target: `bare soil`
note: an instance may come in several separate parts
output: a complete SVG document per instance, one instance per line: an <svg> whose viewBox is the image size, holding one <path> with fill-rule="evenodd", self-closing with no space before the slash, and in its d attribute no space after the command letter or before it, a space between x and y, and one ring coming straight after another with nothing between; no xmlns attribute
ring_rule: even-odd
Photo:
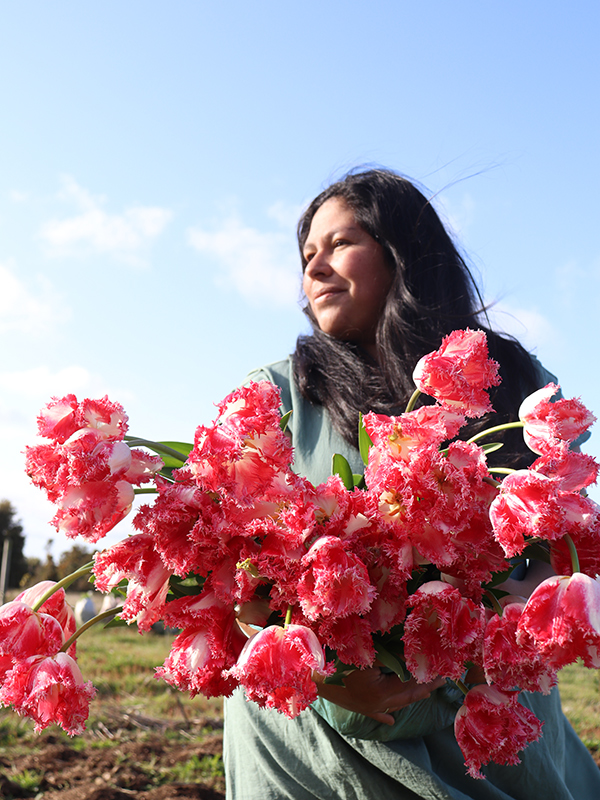
<svg viewBox="0 0 600 800"><path fill-rule="evenodd" d="M49 800L167 800L178 798L193 800L222 800L225 796L224 779L221 768L222 740L221 721L207 719L187 730L175 730L172 724L146 718L135 720L122 718L116 726L101 725L85 733L75 741L58 734L45 732L27 747L10 748L15 752L0 756L0 799L9 800L16 798L43 798ZM178 765L197 764L203 760L218 767L205 776L183 781L173 780L172 776ZM15 778L28 772L42 776L32 787L25 787Z"/></svg>

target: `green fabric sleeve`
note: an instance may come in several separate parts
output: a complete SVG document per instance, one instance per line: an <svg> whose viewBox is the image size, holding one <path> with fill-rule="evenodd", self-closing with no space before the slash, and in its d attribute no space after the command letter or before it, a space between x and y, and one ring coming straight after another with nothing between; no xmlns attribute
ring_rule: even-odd
<svg viewBox="0 0 600 800"><path fill-rule="evenodd" d="M356 712L352 712L319 697L311 707L340 734L350 737L385 742L400 739L409 739L430 734L452 725L457 711L460 706L462 694L450 681L446 685L434 691L430 697L412 704L394 713L395 721L393 725L384 724Z"/></svg>

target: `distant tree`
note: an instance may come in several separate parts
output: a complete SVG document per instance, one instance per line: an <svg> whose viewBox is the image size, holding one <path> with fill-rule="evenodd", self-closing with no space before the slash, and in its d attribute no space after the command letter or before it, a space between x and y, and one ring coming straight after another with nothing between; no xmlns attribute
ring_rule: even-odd
<svg viewBox="0 0 600 800"><path fill-rule="evenodd" d="M74 572L92 560L92 555L97 551L90 550L80 545L74 545L71 549L62 553L59 559L57 567L58 578L61 579ZM89 576L86 575L78 579L70 585L70 590L84 592L93 588L89 581Z"/></svg>
<svg viewBox="0 0 600 800"><path fill-rule="evenodd" d="M20 582L20 588L23 589L28 588L36 583L36 575L40 572L42 565L41 559L37 557L26 557L27 570Z"/></svg>
<svg viewBox="0 0 600 800"><path fill-rule="evenodd" d="M53 581L58 581L58 570L51 554L47 552L46 560L41 563L34 577L34 583L48 580Z"/></svg>
<svg viewBox="0 0 600 800"><path fill-rule="evenodd" d="M45 547L46 553L46 558L43 562L40 558L31 558L27 559L27 572L23 577L21 583L21 588L27 588L35 584L45 580L58 581L58 572L51 551L53 540L49 539Z"/></svg>
<svg viewBox="0 0 600 800"><path fill-rule="evenodd" d="M7 588L16 588L20 586L21 580L27 571L27 561L24 555L23 550L25 539L22 526L19 522L15 520L16 511L8 500L2 500L0 503L0 560L4 549L4 543L8 538L11 542L11 547L10 566L8 574L8 583Z"/></svg>

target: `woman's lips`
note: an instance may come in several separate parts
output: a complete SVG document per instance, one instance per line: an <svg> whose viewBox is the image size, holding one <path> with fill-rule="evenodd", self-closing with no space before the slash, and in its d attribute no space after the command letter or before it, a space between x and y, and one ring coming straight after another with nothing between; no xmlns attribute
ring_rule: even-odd
<svg viewBox="0 0 600 800"><path fill-rule="evenodd" d="M328 287L318 291L314 297L314 302L324 301L329 298L335 295L342 293L344 290L340 288L332 287Z"/></svg>

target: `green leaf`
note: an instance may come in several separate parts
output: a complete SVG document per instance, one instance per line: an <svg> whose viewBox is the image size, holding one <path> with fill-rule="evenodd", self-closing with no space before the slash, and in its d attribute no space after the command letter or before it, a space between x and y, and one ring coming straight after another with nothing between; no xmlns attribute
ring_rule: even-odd
<svg viewBox="0 0 600 800"><path fill-rule="evenodd" d="M339 475L346 488L351 492L354 488L354 482L352 470L346 458L340 454L334 454L332 461L332 473Z"/></svg>
<svg viewBox="0 0 600 800"><path fill-rule="evenodd" d="M160 455L166 468L178 468L186 461L189 454L193 448L193 444L174 441L163 441L157 442L125 435L125 442L131 447L140 446L150 450Z"/></svg>
<svg viewBox="0 0 600 800"><path fill-rule="evenodd" d="M363 474L353 474L354 487L361 490L366 490L366 484L365 479Z"/></svg>
<svg viewBox="0 0 600 800"><path fill-rule="evenodd" d="M206 579L202 576L189 574L185 579L178 576L172 575L169 580L169 592L177 598L200 594Z"/></svg>
<svg viewBox="0 0 600 800"><path fill-rule="evenodd" d="M500 442L496 442L494 443L490 443L480 446L482 451L486 454L494 452L498 450L504 446L504 444Z"/></svg>
<svg viewBox="0 0 600 800"><path fill-rule="evenodd" d="M404 682L408 681L411 677L404 663L391 653L378 641L374 641L374 644L378 659L385 666L390 669Z"/></svg>
<svg viewBox="0 0 600 800"><path fill-rule="evenodd" d="M169 453L162 452L157 448L156 450L161 456L166 467L173 468L178 468L186 461L189 454L193 448L193 444L174 441L175 442L168 441L155 443L162 447L168 448L181 454L183 458L174 456Z"/></svg>
<svg viewBox="0 0 600 800"><path fill-rule="evenodd" d="M280 424L280 428L282 432L285 432L291 416L292 414L292 409L285 414L281 417Z"/></svg>
<svg viewBox="0 0 600 800"><path fill-rule="evenodd" d="M368 434L364 426L363 415L359 413L359 431L358 435L359 443L359 451L364 464L366 465L368 461L368 455L369 449L374 445Z"/></svg>

